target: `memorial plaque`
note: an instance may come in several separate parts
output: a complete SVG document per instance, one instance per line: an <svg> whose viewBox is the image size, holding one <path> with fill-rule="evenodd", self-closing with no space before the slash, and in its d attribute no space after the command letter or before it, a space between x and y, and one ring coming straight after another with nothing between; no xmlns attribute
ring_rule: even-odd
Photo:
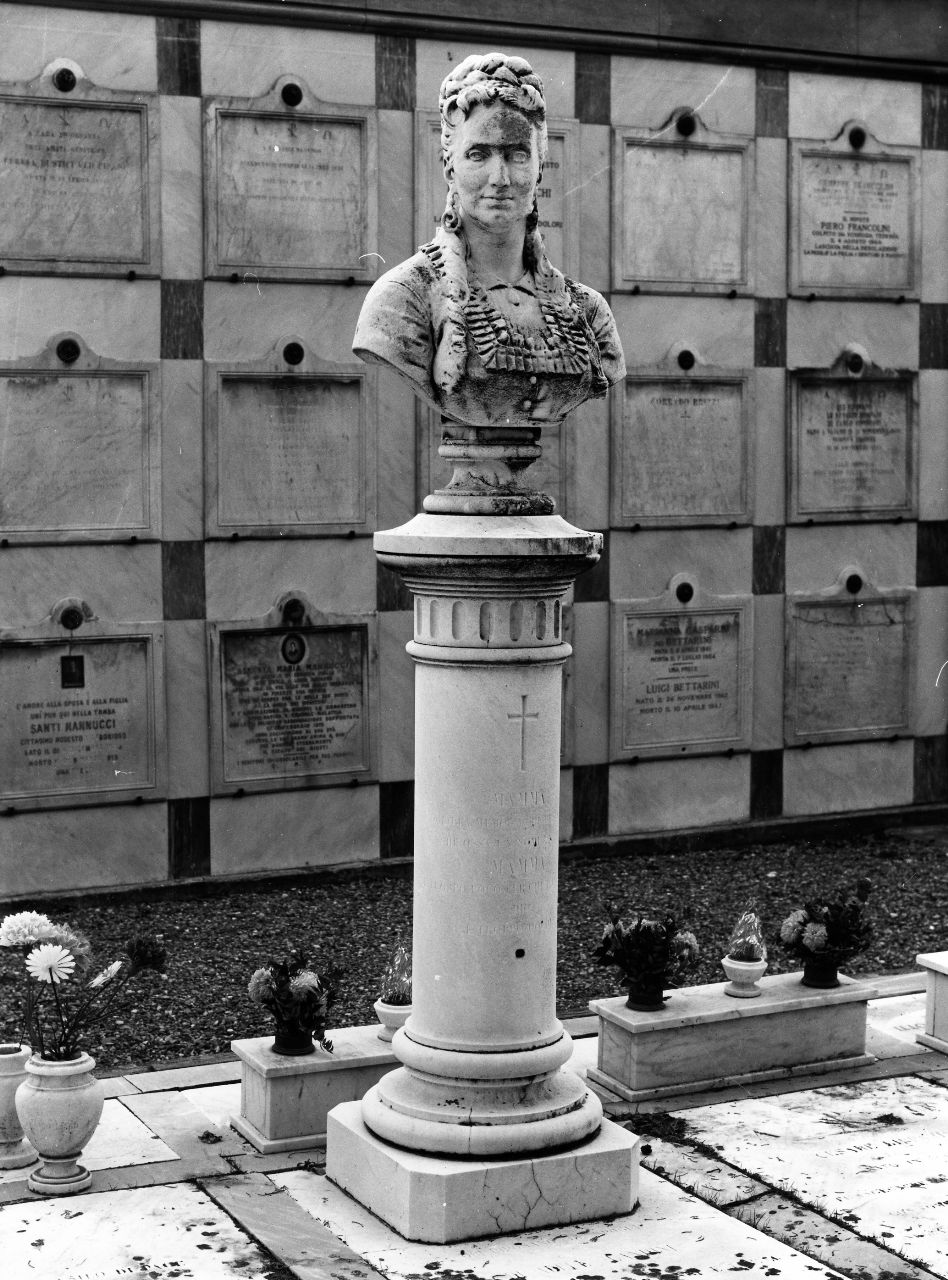
<svg viewBox="0 0 948 1280"><path fill-rule="evenodd" d="M842 373L809 370L789 373L790 468L789 518L791 522L871 520L917 516L916 456L917 452L915 373L865 372L858 378Z"/></svg>
<svg viewBox="0 0 948 1280"><path fill-rule="evenodd" d="M118 275L132 271L143 276L160 275L158 115L156 94L111 91L80 78L70 92L58 92L48 74L28 84L0 85L0 171L4 176L0 206L0 267L28 273Z"/></svg>
<svg viewBox="0 0 948 1280"><path fill-rule="evenodd" d="M751 521L749 472L751 452L750 411L747 375L705 370L698 376L673 376L667 372L634 372L614 389L613 478L613 525L672 526L702 524L739 524Z"/></svg>
<svg viewBox="0 0 948 1280"><path fill-rule="evenodd" d="M295 619L278 608L261 621L244 626L215 624L211 627L212 670L215 674L213 700L214 793L227 794L240 789L257 791L334 784L374 773L375 717L369 670L375 651L374 623L368 619L320 624L307 605Z"/></svg>
<svg viewBox="0 0 948 1280"><path fill-rule="evenodd" d="M787 599L787 646L785 692L785 740L788 745L888 737L911 733L915 656L914 633L915 590L907 588L880 590L870 585L858 569L845 570L835 588L818 595L795 594Z"/></svg>
<svg viewBox="0 0 948 1280"><path fill-rule="evenodd" d="M263 279L373 281L377 274L377 130L374 110L318 102L298 78L282 77L268 94L258 99L212 99L205 104L205 123L208 164L206 203L206 274L211 277L253 276Z"/></svg>
<svg viewBox="0 0 948 1280"><path fill-rule="evenodd" d="M653 289L665 292L753 292L750 207L754 181L754 145L751 139L712 133L692 115L693 129L685 141L672 124L657 134L627 127L615 130L613 218L613 289Z"/></svg>
<svg viewBox="0 0 948 1280"><path fill-rule="evenodd" d="M716 597L699 593L686 575L677 575L664 598L638 601L618 601L613 604L612 751L613 759L717 752L749 748L752 634L751 597Z"/></svg>
<svg viewBox="0 0 948 1280"><path fill-rule="evenodd" d="M106 628L92 621L71 634L56 624L21 632L9 629L0 634L0 803L12 809L33 809L159 798L164 794L164 703L162 669L162 634L159 628L134 627Z"/></svg>
<svg viewBox="0 0 948 1280"><path fill-rule="evenodd" d="M3 442L4 483L0 495L0 536L11 542L109 541L160 537L160 445L158 431L158 366L126 363L96 357L76 335L59 335L38 356L14 362L0 362L0 438ZM78 353L68 365L55 352L74 344L67 354Z"/></svg>
<svg viewBox="0 0 948 1280"><path fill-rule="evenodd" d="M437 412L416 398L416 420L418 465L416 505L420 506L425 496L449 483L452 473L451 461L440 458L438 451L442 435L440 418ZM543 453L525 472L525 481L531 488L547 494L555 500L557 513L563 514L566 510L567 494L566 434L561 423L543 426L540 438Z"/></svg>
<svg viewBox="0 0 948 1280"><path fill-rule="evenodd" d="M537 194L540 217L539 226L550 261L566 275L576 277L579 272L580 224L579 121L571 119L548 119L547 124L549 148ZM415 111L415 188L416 234L419 245L430 241L445 209L447 190L441 157L440 116L437 111Z"/></svg>
<svg viewBox="0 0 948 1280"><path fill-rule="evenodd" d="M790 292L826 296L918 296L919 280L918 153L908 148L882 150L863 130L860 136L868 140L857 150L846 140L858 131L852 129L835 144L791 143L790 222Z"/></svg>
<svg viewBox="0 0 948 1280"><path fill-rule="evenodd" d="M299 341L283 341L263 360L250 365L206 365L207 407L207 536L312 536L371 531L374 521L376 471L373 451L368 446L369 399L374 395L376 372L360 362L342 366L315 360ZM287 363L286 352L297 362Z"/></svg>

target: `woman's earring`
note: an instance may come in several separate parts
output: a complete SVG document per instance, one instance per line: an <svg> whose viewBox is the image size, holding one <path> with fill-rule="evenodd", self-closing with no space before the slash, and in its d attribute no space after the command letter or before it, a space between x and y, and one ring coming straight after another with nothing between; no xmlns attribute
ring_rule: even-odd
<svg viewBox="0 0 948 1280"><path fill-rule="evenodd" d="M441 219L442 226L446 231L457 232L461 226L461 210L457 190L452 186L449 190L446 206Z"/></svg>
<svg viewBox="0 0 948 1280"><path fill-rule="evenodd" d="M539 212L537 199L535 194L532 209L528 214L526 220L526 230L529 235L536 231L539 223Z"/></svg>

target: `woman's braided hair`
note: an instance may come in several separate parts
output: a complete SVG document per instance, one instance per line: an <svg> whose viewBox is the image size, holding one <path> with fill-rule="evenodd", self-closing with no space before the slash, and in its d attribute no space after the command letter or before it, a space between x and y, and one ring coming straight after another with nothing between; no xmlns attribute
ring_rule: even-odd
<svg viewBox="0 0 948 1280"><path fill-rule="evenodd" d="M545 103L542 82L525 59L496 52L482 55L471 55L449 73L441 85L439 95L442 155L446 162L450 157L454 135L460 122L476 105L487 105L499 101L519 111L526 116L537 131L541 164L546 158L548 147Z"/></svg>

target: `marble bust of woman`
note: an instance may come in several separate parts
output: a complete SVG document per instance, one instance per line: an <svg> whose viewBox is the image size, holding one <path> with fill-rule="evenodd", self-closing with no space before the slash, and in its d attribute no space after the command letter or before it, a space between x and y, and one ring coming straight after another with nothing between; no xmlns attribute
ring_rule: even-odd
<svg viewBox="0 0 948 1280"><path fill-rule="evenodd" d="M516 473L540 452L516 441L537 441L542 426L557 423L586 400L603 396L626 372L612 311L598 292L567 278L548 260L538 228L537 190L547 152L546 108L540 79L524 59L495 53L468 57L445 78L440 91L442 157L448 189L447 204L435 237L412 257L383 275L369 291L358 321L352 349L364 360L381 362L408 380L417 395L440 412L444 433L441 455L456 462L450 490L518 489ZM473 449L459 451L461 439L476 443Z"/></svg>

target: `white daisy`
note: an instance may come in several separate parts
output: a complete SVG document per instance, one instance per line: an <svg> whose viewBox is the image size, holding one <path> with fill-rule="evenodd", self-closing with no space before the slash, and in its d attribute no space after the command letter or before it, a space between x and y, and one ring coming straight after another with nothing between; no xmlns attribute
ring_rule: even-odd
<svg viewBox="0 0 948 1280"><path fill-rule="evenodd" d="M57 983L69 979L75 966L75 958L66 948L56 944L48 943L36 947L27 957L25 963L30 976L38 981Z"/></svg>
<svg viewBox="0 0 948 1280"><path fill-rule="evenodd" d="M122 960L118 960L113 962L87 983L90 988L100 988L111 982L122 968L123 964Z"/></svg>

